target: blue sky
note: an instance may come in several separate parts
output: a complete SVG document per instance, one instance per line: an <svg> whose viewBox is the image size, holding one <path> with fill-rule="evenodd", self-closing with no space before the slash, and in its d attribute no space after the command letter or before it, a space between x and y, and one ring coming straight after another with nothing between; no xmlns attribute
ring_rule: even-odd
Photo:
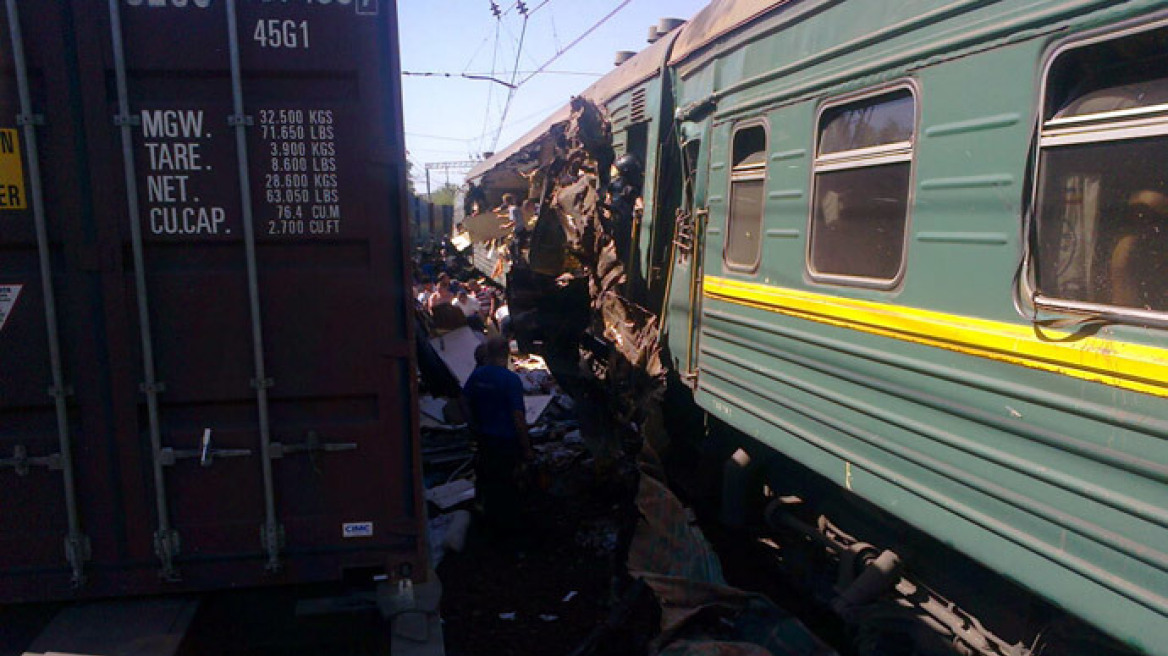
<svg viewBox="0 0 1168 656"><path fill-rule="evenodd" d="M709 0L632 0L586 37L548 65L549 61L626 0L524 0L529 11L526 26L514 0L495 0L503 16L496 20L491 10L491 0L398 0L403 72L491 76L507 82L520 82L502 121L509 89L493 82L452 77L403 76L404 112L406 139L418 192L424 192L424 163L471 160L485 152L502 149L613 68L613 58L617 50L639 51L645 47L649 27L665 17L688 19L706 5ZM447 181L461 183L462 173L431 171L431 183L434 190ZM531 74L547 63L544 73ZM516 61L521 34L523 42Z"/></svg>

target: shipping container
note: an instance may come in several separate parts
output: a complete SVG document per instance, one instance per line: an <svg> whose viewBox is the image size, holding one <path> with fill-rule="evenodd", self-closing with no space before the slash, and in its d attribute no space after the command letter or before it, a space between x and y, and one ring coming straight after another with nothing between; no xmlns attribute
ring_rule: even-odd
<svg viewBox="0 0 1168 656"><path fill-rule="evenodd" d="M351 576L419 575L423 542L411 321L407 277L407 199L395 3L386 0L6 0L0 48L0 603L333 580Z"/></svg>

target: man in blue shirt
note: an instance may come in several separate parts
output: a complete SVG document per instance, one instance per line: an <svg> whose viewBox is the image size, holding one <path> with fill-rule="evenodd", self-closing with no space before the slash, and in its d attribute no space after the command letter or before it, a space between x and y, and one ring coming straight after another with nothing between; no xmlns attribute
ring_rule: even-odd
<svg viewBox="0 0 1168 656"><path fill-rule="evenodd" d="M493 337L485 345L485 363L474 371L468 379L463 390L468 416L478 444L476 460L476 493L482 503L488 525L503 538L515 538L519 528L521 495L515 475L520 463L533 458L527 428L522 383L518 375L508 369L509 349L508 341Z"/></svg>

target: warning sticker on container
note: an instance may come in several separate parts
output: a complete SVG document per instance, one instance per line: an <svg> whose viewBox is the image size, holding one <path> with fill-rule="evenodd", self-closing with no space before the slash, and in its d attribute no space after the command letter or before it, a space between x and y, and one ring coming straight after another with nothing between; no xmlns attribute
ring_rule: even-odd
<svg viewBox="0 0 1168 656"><path fill-rule="evenodd" d="M374 527L373 522L355 522L353 523L344 523L342 526L342 534L343 538L373 537L374 531Z"/></svg>
<svg viewBox="0 0 1168 656"><path fill-rule="evenodd" d="M0 331L2 331L9 315L19 296L23 286L14 284L15 285L0 285Z"/></svg>
<svg viewBox="0 0 1168 656"><path fill-rule="evenodd" d="M22 210L27 208L24 179L23 163L20 150L19 135L17 129L0 129L0 210Z"/></svg>

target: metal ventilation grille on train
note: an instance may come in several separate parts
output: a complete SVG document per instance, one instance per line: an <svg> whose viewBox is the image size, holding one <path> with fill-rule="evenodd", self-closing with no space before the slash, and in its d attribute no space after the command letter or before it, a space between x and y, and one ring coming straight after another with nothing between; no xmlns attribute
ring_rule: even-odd
<svg viewBox="0 0 1168 656"><path fill-rule="evenodd" d="M648 121L645 111L646 105L646 91L643 87L634 91L630 105L630 123L638 123Z"/></svg>

